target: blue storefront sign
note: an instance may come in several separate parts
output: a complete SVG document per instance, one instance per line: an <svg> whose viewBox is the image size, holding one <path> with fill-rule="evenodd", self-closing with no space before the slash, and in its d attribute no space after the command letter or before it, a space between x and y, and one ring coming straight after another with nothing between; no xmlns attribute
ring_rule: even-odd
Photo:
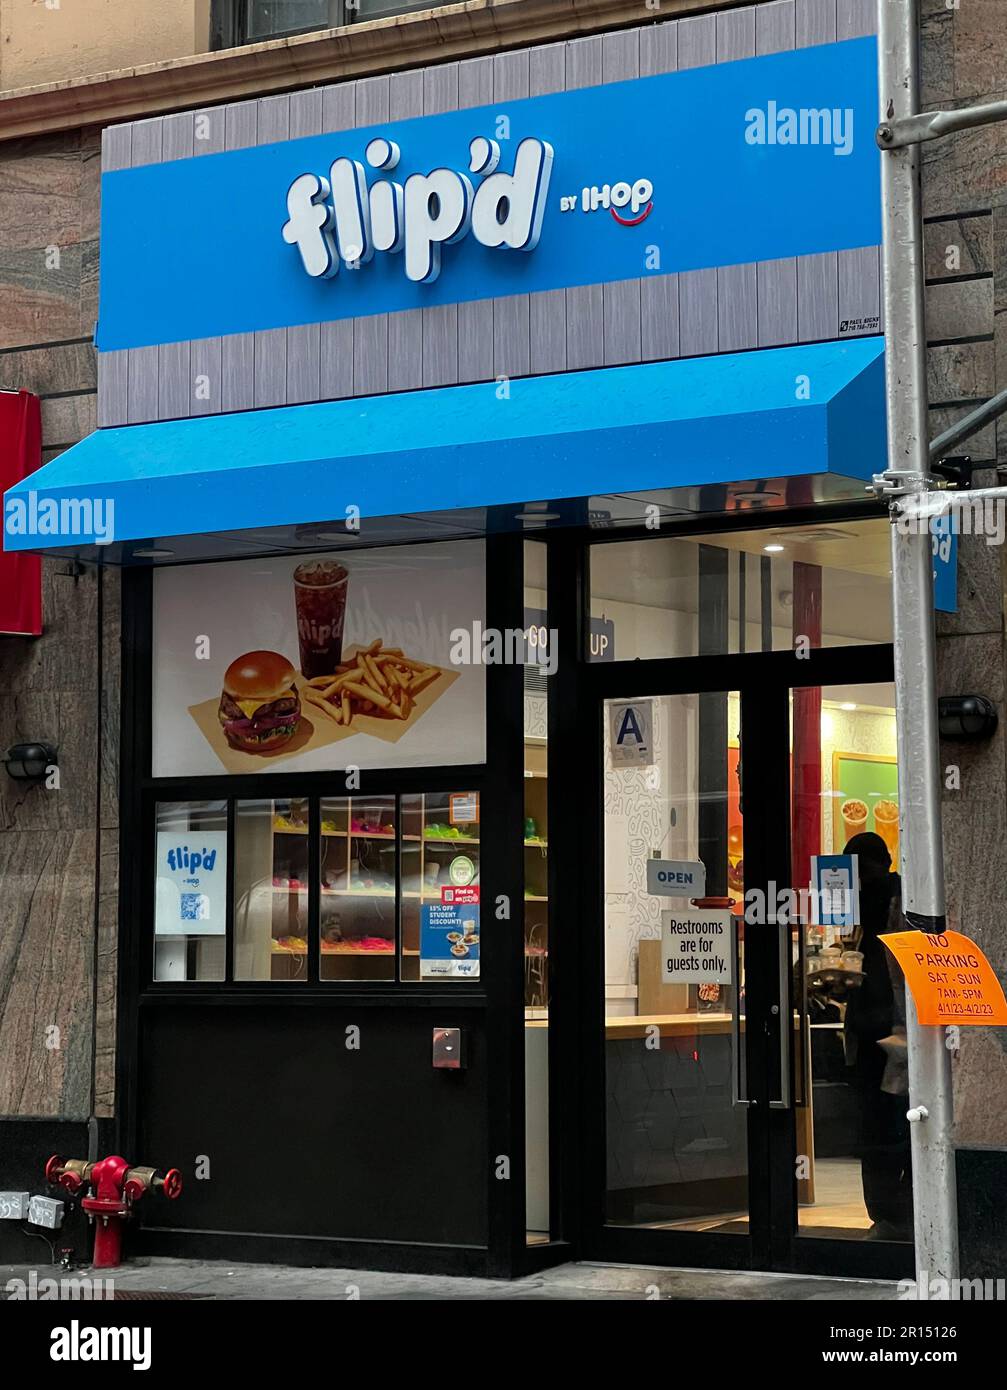
<svg viewBox="0 0 1007 1390"><path fill-rule="evenodd" d="M862 38L657 76L106 173L102 179L101 305L98 346L105 351L341 319L517 294L876 245L880 238L875 39Z"/></svg>
<svg viewBox="0 0 1007 1390"><path fill-rule="evenodd" d="M950 511L944 515L934 518L930 525L932 543L933 563L934 605L936 610L951 613L958 611L957 583L958 536L952 525L952 515Z"/></svg>

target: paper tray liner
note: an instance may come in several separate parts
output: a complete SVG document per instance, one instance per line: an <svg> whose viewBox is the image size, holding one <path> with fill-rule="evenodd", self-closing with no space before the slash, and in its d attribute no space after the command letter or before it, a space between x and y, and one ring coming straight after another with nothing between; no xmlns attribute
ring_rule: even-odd
<svg viewBox="0 0 1007 1390"><path fill-rule="evenodd" d="M317 705L304 699L303 690L309 683L298 671L294 682L301 696L301 718L297 731L289 741L278 749L262 753L251 753L231 747L218 720L219 697L189 707L189 713L228 773L234 774L267 770L304 751L319 748L357 734L368 734L390 743L397 743L422 717L458 677L459 671L434 666L442 674L417 695L409 717L403 720L356 713L349 728L328 718ZM361 648L355 646L347 649L342 660L351 660Z"/></svg>

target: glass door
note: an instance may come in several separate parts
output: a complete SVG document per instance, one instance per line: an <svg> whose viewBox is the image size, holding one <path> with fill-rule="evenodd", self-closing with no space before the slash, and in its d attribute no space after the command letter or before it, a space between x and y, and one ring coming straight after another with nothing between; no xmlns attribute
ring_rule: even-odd
<svg viewBox="0 0 1007 1390"><path fill-rule="evenodd" d="M744 831L740 774L740 700L736 691L605 700L604 735L604 908L606 1131L606 1222L665 1231L749 1234L749 1094L745 1047Z"/></svg>
<svg viewBox="0 0 1007 1390"><path fill-rule="evenodd" d="M601 874L599 1004L591 1022L604 1112L593 1144L602 1193L597 1250L605 1258L896 1277L911 1260L912 1205L905 1097L905 1020L902 987L878 938L899 914L898 790L893 689L885 684L792 687L792 668L744 670L732 659L733 680L720 689L660 694L659 679L639 680L644 694L614 695L607 681L598 691ZM858 920L847 929L829 925L813 889L822 855L854 854L859 890Z"/></svg>
<svg viewBox="0 0 1007 1390"><path fill-rule="evenodd" d="M898 778L894 687L886 682L796 688L791 694L792 884L800 893L800 918L792 931L793 998L800 1031L796 1094L797 1239L803 1244L816 1241L885 1247L877 1257L906 1262L914 1230L907 1097L907 1063L904 989L900 971L878 937L887 930L898 930L901 905ZM855 879L850 894L816 891L823 881L814 856L850 855Z"/></svg>

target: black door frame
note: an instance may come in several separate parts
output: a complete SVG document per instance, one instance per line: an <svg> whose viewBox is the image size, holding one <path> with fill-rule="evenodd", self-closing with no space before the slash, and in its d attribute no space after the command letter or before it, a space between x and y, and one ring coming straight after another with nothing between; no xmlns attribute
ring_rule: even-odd
<svg viewBox="0 0 1007 1390"><path fill-rule="evenodd" d="M587 536L570 533L549 538L549 629L569 636L549 689L550 857L550 1076L563 1078L563 1086L550 1089L552 1233L582 1258L642 1264L746 1268L893 1279L913 1273L912 1245L803 1236L796 1229L796 1110L753 1106L748 1111L750 1191L769 1194L750 1206L750 1235L659 1231L610 1225L605 1222L605 1089L602 752L603 701L608 698L737 691L742 695L742 734L746 779L760 787L760 817L750 817L745 830L745 860L750 882L790 883L790 786L777 772L789 761L789 694L792 688L890 682L894 676L891 644L816 649L803 656L785 651L594 663L585 660L589 606ZM765 1102L779 1062L779 1026L792 1015L792 998L774 1019L769 1012L780 991L780 937L776 933L763 951L764 968L748 975L746 1017L769 1021L770 1033L749 1032L750 1095ZM793 1078L792 1034L786 1040Z"/></svg>

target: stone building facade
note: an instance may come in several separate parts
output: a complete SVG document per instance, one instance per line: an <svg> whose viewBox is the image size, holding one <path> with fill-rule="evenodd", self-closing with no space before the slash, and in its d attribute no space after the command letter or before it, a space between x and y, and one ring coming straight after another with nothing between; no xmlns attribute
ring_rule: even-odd
<svg viewBox="0 0 1007 1390"><path fill-rule="evenodd" d="M38 6L17 0L4 20L15 40L8 56L0 44L0 388L30 390L41 397L45 462L96 428L96 369L93 336L98 304L100 139L105 124L331 80L703 11L731 8L718 0L569 0L483 0L225 52L207 53L209 12L188 0L147 6L162 16L149 30L102 28L102 41L52 47ZM71 572L66 562L44 561L43 637L0 639L0 750L25 739L45 739L59 749L60 791L26 790L0 775L0 1186L40 1185L39 1170L48 1152L99 1148L114 1133L117 863L131 848L118 817L119 606L116 570ZM1007 126L1005 122L923 147L929 389L934 434L1007 385ZM1003 550L965 537L960 547L959 613L939 618L939 692L987 694L1001 710L1001 729L988 744L944 746L942 764L961 768L960 787L945 790L944 825L950 920L981 944L1002 978L1007 977L1007 754ZM1007 99L1007 11L1002 0L920 0L925 108ZM993 1207L991 1177L1007 1152L1007 1031L967 1029L954 1067L961 1198L983 1215L993 1244L1007 1245ZM977 485L992 485L1007 462L1007 416L962 446L977 463ZM20 1254L19 1235L0 1228L0 1259ZM826 22L835 25L836 0L807 0Z"/></svg>

